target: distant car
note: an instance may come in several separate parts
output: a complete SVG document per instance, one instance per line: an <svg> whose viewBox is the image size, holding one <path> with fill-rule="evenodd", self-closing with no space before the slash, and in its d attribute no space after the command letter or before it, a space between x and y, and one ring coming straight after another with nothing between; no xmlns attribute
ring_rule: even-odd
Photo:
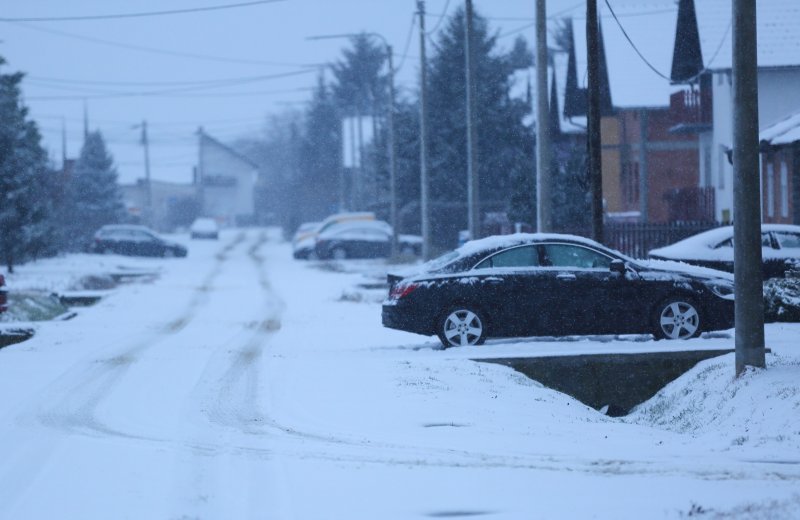
<svg viewBox="0 0 800 520"><path fill-rule="evenodd" d="M301 224L295 232L292 238L293 256L297 259L307 259L314 250L316 232L321 226L322 222L307 222L302 224Z"/></svg>
<svg viewBox="0 0 800 520"><path fill-rule="evenodd" d="M320 232L316 238L315 251L317 258L341 260L345 259L378 258L385 258L391 255L391 243L393 232L391 225L384 221L372 220L374 221L349 221L340 223ZM406 235L399 235L398 240L398 246L400 253L409 256L420 254L422 245L421 237Z"/></svg>
<svg viewBox="0 0 800 520"><path fill-rule="evenodd" d="M734 307L733 277L727 273L670 262L636 261L590 240L570 235L540 234L515 234L475 240L404 275L389 275L390 292L382 307L383 326L425 335L437 335L445 346L479 345L491 337L550 336L595 334L654 334L657 338L686 339L699 335L703 331L729 328L733 325Z"/></svg>
<svg viewBox="0 0 800 520"><path fill-rule="evenodd" d="M734 251L733 226L726 226L700 233L665 247L651 250L648 256L653 259L681 261L686 263L730 272L734 271ZM761 224L761 238L764 278L784 277L787 272L800 269L800 226L777 224Z"/></svg>
<svg viewBox="0 0 800 520"><path fill-rule="evenodd" d="M8 291L6 285L4 276L0 273L0 313L7 311L8 307L7 308L8 300Z"/></svg>
<svg viewBox="0 0 800 520"><path fill-rule="evenodd" d="M219 227L216 221L211 218L197 218L192 224L190 228L190 237L193 239L218 239L219 235Z"/></svg>
<svg viewBox="0 0 800 520"><path fill-rule="evenodd" d="M293 239L293 257L296 259L312 259L316 257L316 244L317 236L331 227L344 222L359 221L374 221L376 217L374 213L370 212L343 212L329 216L315 226L311 223L306 223L301 226L304 230L302 233L299 228Z"/></svg>
<svg viewBox="0 0 800 520"><path fill-rule="evenodd" d="M144 226L128 225L108 225L103 227L95 233L93 242L89 251L96 253L110 253L134 256L170 257L187 257L187 249L182 245L163 239L152 230Z"/></svg>

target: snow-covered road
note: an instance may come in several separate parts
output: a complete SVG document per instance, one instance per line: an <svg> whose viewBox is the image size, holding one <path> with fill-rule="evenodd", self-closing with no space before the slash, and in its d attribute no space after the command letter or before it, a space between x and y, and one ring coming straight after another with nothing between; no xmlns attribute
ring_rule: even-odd
<svg viewBox="0 0 800 520"><path fill-rule="evenodd" d="M754 375L732 382L729 357L707 362L695 376L708 380L708 392L748 394L749 389L771 389L781 395L766 412L760 402L762 420L740 425L741 413L724 413L724 403L702 415L717 425L688 423L680 428L658 423L671 413L690 419L670 393L629 419L610 419L562 394L547 389L504 367L473 362L474 357L605 349L630 350L653 348L655 342L502 342L481 347L441 351L437 341L381 328L379 304L342 297L361 275L319 269L291 259L288 247L266 229L227 232L219 242L192 242L189 259L167 261L157 281L125 286L72 320L43 324L32 340L0 351L0 518L144 518L393 519L479 516L489 518L678 518L689 513L750 518L793 518L800 506L800 395L789 395L800 374L799 326L783 325L769 329L770 346L784 361L765 384ZM696 340L702 347L731 345L730 338ZM737 428L754 429L745 439Z"/></svg>

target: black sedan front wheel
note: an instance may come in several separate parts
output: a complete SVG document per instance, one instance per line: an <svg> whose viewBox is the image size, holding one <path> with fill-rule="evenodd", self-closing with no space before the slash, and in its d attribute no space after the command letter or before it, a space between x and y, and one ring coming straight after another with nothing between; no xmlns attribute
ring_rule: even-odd
<svg viewBox="0 0 800 520"><path fill-rule="evenodd" d="M437 334L445 347L477 345L483 344L486 339L486 323L479 311L465 307L458 306L445 313L439 324Z"/></svg>
<svg viewBox="0 0 800 520"><path fill-rule="evenodd" d="M656 315L656 330L655 335L657 339L689 339L700 334L701 319L699 310L693 302L685 298L676 297L665 300L657 306Z"/></svg>

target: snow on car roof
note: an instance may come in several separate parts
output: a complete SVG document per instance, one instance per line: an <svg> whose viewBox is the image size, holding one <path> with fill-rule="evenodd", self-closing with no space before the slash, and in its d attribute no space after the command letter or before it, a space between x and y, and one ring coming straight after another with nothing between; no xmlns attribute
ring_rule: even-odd
<svg viewBox="0 0 800 520"><path fill-rule="evenodd" d="M734 230L733 226L724 226L699 233L667 246L651 250L648 255L664 256L669 258L707 260L715 259L720 255L716 254L715 249L720 243L733 237ZM762 224L761 228L762 232L769 232L782 231L796 233L800 233L800 226L785 224Z"/></svg>
<svg viewBox="0 0 800 520"><path fill-rule="evenodd" d="M340 233L346 230L348 231L371 230L379 230L389 234L392 233L391 225L384 221L374 220L348 220L331 225L318 235L321 238Z"/></svg>
<svg viewBox="0 0 800 520"><path fill-rule="evenodd" d="M516 233L507 235L497 235L470 241L459 247L456 251L460 257L464 257L487 250L504 248L522 244L547 240L562 240L577 243L607 250L608 248L593 240L584 237L573 235L550 233Z"/></svg>

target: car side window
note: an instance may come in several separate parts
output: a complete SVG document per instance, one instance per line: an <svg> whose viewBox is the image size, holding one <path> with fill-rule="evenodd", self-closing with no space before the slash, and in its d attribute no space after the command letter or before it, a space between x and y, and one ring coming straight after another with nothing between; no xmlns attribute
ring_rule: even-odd
<svg viewBox="0 0 800 520"><path fill-rule="evenodd" d="M479 263L475 268L504 267L534 267L540 265L539 261L538 248L535 246L525 246L521 247L516 247L502 251L491 256Z"/></svg>
<svg viewBox="0 0 800 520"><path fill-rule="evenodd" d="M565 244L543 244L545 265L556 267L591 268L602 268L609 269L611 262L611 258L596 251L585 247Z"/></svg>
<svg viewBox="0 0 800 520"><path fill-rule="evenodd" d="M771 248L773 247L772 240L769 233L762 233L761 236L761 243L762 247L767 248Z"/></svg>
<svg viewBox="0 0 800 520"><path fill-rule="evenodd" d="M715 246L715 249L724 248L732 248L733 246L733 237L722 242Z"/></svg>
<svg viewBox="0 0 800 520"><path fill-rule="evenodd" d="M787 232L774 232L774 235L777 240L779 245L781 249L800 249L800 234L793 233Z"/></svg>

